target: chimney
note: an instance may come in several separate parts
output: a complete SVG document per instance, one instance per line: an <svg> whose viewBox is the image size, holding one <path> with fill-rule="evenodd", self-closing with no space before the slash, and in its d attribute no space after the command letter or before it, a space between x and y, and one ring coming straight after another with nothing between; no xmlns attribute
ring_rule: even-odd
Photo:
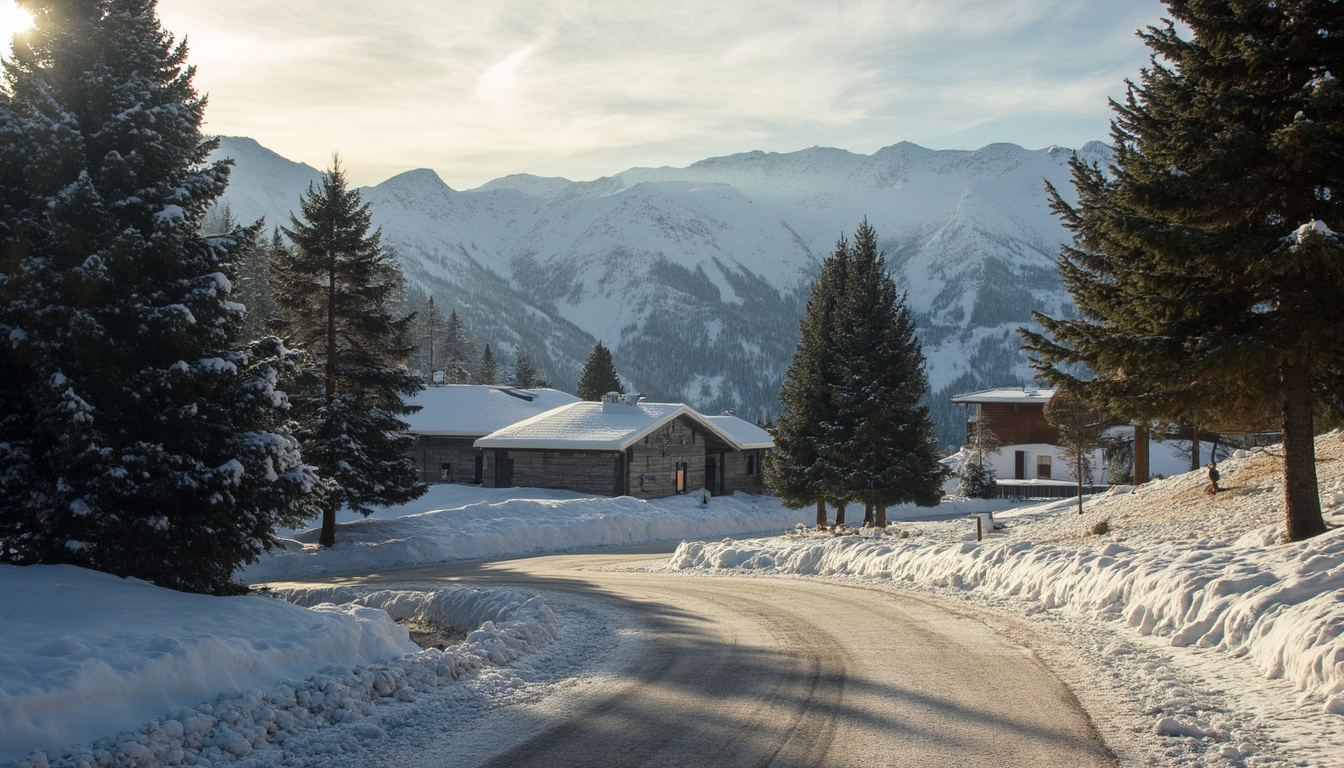
<svg viewBox="0 0 1344 768"><path fill-rule="evenodd" d="M602 412L614 412L622 406L622 401L620 393L612 391L605 394L602 403Z"/></svg>

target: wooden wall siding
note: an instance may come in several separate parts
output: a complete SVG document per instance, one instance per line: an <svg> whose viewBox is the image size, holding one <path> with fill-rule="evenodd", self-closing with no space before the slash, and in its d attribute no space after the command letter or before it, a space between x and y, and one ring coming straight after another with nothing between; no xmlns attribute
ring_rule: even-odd
<svg viewBox="0 0 1344 768"><path fill-rule="evenodd" d="M762 495L766 493L762 468L765 450L752 450L720 454L722 478L721 484L722 492L728 495L738 492L756 495ZM753 466L754 474L747 475L748 456L754 456Z"/></svg>
<svg viewBox="0 0 1344 768"><path fill-rule="evenodd" d="M675 471L677 462L687 463L686 489L689 494L705 487L706 442L703 435L686 417L679 417L638 442L629 450L629 495L639 498L658 498L676 494Z"/></svg>
<svg viewBox="0 0 1344 768"><path fill-rule="evenodd" d="M623 454L609 452L508 450L508 454L513 463L513 486L569 490L580 493L599 496L617 496L618 460Z"/></svg>
<svg viewBox="0 0 1344 768"><path fill-rule="evenodd" d="M1002 445L1044 444L1059 445L1058 431L1047 422L1044 416L1043 405L1028 404L996 403L978 405L979 412L978 423L987 425L994 433Z"/></svg>
<svg viewBox="0 0 1344 768"><path fill-rule="evenodd" d="M475 438L453 438L426 436L420 435L409 452L420 472L421 481L430 484L444 482L441 478L441 465L448 462L452 468L452 482L470 484L475 483L475 464L477 456L485 456L486 452L476 449L473 445ZM482 485L489 487L494 486L494 457L484 458Z"/></svg>

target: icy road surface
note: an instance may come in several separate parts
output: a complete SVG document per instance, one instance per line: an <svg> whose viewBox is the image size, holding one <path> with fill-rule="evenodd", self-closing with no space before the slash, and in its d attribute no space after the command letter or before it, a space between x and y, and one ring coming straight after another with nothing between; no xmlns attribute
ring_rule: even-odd
<svg viewBox="0 0 1344 768"><path fill-rule="evenodd" d="M1031 651L1010 637L1030 627L992 629L967 610L926 595L803 579L709 577L603 569L649 561L649 554L557 555L503 562L422 566L362 577L336 577L321 583L368 585L458 582L482 586L514 586L563 595L560 600L594 601L624 626L623 640L592 660L591 666L540 699L488 712L465 733L453 729L380 754L383 764L403 766L639 766L643 765L788 766L1014 766L1076 768L1117 764L1070 690Z"/></svg>

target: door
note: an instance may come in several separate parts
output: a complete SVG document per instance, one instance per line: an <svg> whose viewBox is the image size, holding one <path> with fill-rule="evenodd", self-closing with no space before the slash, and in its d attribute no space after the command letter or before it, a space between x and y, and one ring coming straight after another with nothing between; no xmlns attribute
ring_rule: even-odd
<svg viewBox="0 0 1344 768"><path fill-rule="evenodd" d="M706 487L712 495L718 495L717 491L718 487L717 480L717 463L714 456L706 456L706 478L705 483Z"/></svg>
<svg viewBox="0 0 1344 768"><path fill-rule="evenodd" d="M1027 455L1026 451L1015 451L1014 479L1022 480L1026 478L1025 472L1026 470L1026 461Z"/></svg>
<svg viewBox="0 0 1344 768"><path fill-rule="evenodd" d="M474 477L475 484L480 485L483 483L484 471L484 455L479 454L475 456Z"/></svg>
<svg viewBox="0 0 1344 768"><path fill-rule="evenodd" d="M495 466L495 487L502 488L508 488L512 487L513 461L508 456L506 450L500 449L496 451Z"/></svg>
<svg viewBox="0 0 1344 768"><path fill-rule="evenodd" d="M687 484L688 464L685 462L677 462L675 472L675 492L678 494L684 494L687 490Z"/></svg>

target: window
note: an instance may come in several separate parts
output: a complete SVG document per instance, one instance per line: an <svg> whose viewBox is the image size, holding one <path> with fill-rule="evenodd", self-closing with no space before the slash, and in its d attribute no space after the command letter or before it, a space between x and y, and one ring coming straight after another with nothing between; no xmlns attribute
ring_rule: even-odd
<svg viewBox="0 0 1344 768"><path fill-rule="evenodd" d="M675 480L675 492L678 494L684 494L687 490L687 482L688 464L685 462L678 462L676 465Z"/></svg>
<svg viewBox="0 0 1344 768"><path fill-rule="evenodd" d="M440 480L443 482L452 482L451 467L451 463L441 463L440 472Z"/></svg>
<svg viewBox="0 0 1344 768"><path fill-rule="evenodd" d="M1037 458L1037 477L1041 479L1051 479L1051 472L1052 468L1051 463L1051 456L1047 455L1039 455Z"/></svg>

